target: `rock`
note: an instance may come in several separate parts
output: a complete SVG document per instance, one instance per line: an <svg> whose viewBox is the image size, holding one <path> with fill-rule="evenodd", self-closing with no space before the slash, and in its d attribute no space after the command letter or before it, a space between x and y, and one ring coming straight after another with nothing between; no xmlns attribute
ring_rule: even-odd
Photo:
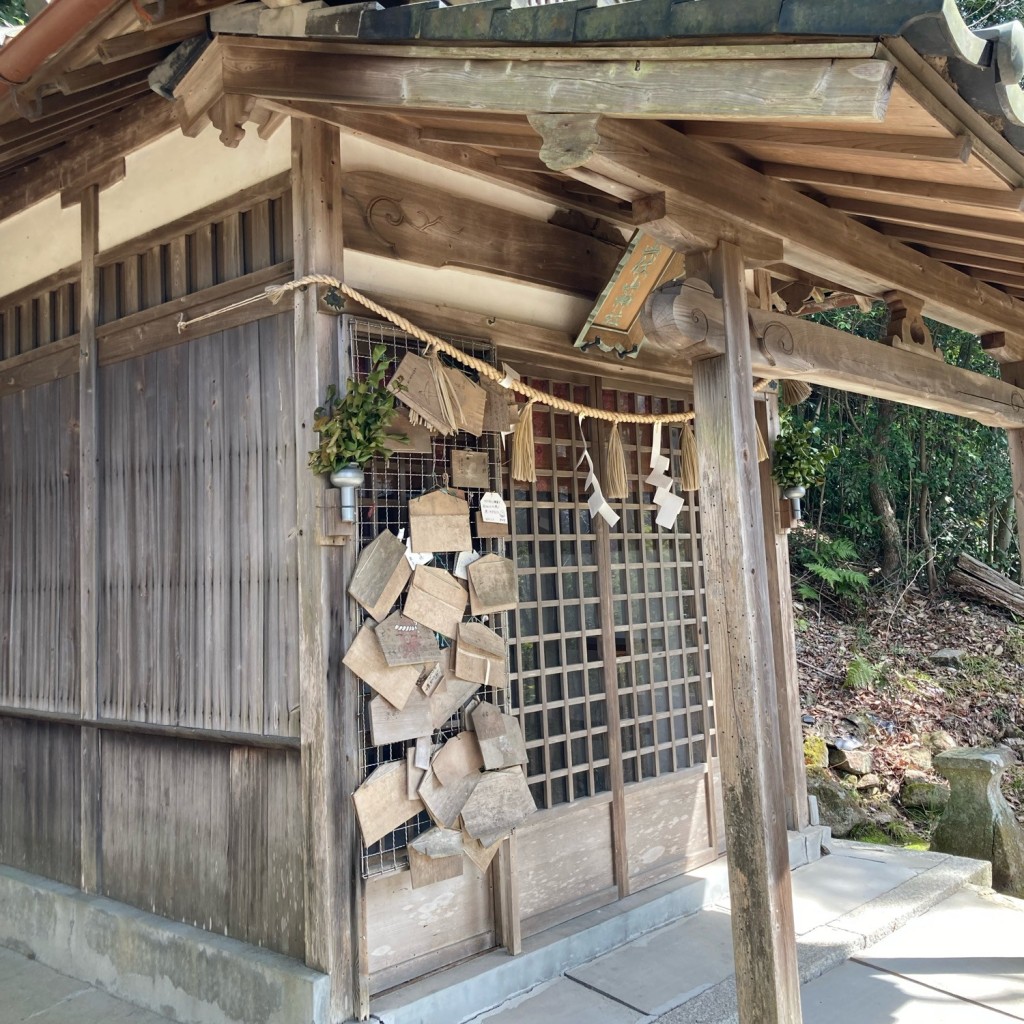
<svg viewBox="0 0 1024 1024"><path fill-rule="evenodd" d="M827 769L809 769L807 775L807 785L809 794L816 797L819 815L821 823L830 827L834 836L840 838L848 836L857 825L867 820L857 803L854 793L847 787L838 782Z"/></svg>
<svg viewBox="0 0 1024 1024"><path fill-rule="evenodd" d="M997 890L1016 897L1024 897L1024 832L1000 790L1000 779L1007 767L1014 763L1013 753L1003 746L986 749L959 748L937 755L935 769L949 780L951 792L949 801L933 836L932 848L941 852L991 861L993 869L993 885Z"/></svg>
<svg viewBox="0 0 1024 1024"><path fill-rule="evenodd" d="M844 736L835 740L831 745L837 749L846 751L851 750L855 750L861 748L864 744L858 739L851 736Z"/></svg>
<svg viewBox="0 0 1024 1024"><path fill-rule="evenodd" d="M928 771L932 769L932 755L930 751L921 746L913 746L907 747L899 748L898 753L907 763L919 770Z"/></svg>
<svg viewBox="0 0 1024 1024"><path fill-rule="evenodd" d="M941 812L948 802L950 797L949 788L944 784L930 781L926 779L909 779L905 777L900 792L900 801L906 809L918 809L933 812Z"/></svg>
<svg viewBox="0 0 1024 1024"><path fill-rule="evenodd" d="M861 749L855 750L830 749L829 754L829 762L830 766L840 771L844 771L857 776L862 776L872 772L872 755L870 751Z"/></svg>
<svg viewBox="0 0 1024 1024"><path fill-rule="evenodd" d="M860 791L875 789L876 790L881 787L881 779L876 773L867 773L859 778L856 784L856 788Z"/></svg>
<svg viewBox="0 0 1024 1024"><path fill-rule="evenodd" d="M959 667L966 657L966 652L958 649L947 649L939 650L930 655L930 661L936 665L948 667Z"/></svg>
<svg viewBox="0 0 1024 1024"><path fill-rule="evenodd" d="M829 759L828 750L824 738L818 735L811 734L804 737L803 746L805 765L810 768L827 768Z"/></svg>
<svg viewBox="0 0 1024 1024"><path fill-rule="evenodd" d="M863 741L871 735L875 727L877 720L874 715L861 713L852 713L842 718L841 723L851 736Z"/></svg>
<svg viewBox="0 0 1024 1024"><path fill-rule="evenodd" d="M816 719L812 715L806 714L803 715L801 720L803 724L811 726L815 725Z"/></svg>
<svg viewBox="0 0 1024 1024"><path fill-rule="evenodd" d="M925 747L933 754L939 754L945 751L953 749L957 746L957 742L947 731L939 729L932 732L927 732L922 735L922 741Z"/></svg>

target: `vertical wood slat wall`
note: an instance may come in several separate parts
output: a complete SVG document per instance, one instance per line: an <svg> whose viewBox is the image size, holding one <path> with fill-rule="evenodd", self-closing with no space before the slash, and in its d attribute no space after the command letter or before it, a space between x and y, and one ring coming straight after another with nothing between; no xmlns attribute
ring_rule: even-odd
<svg viewBox="0 0 1024 1024"><path fill-rule="evenodd" d="M304 955L303 828L298 743L297 592L294 541L296 454L290 312L112 365L99 370L99 693L102 892L161 915L211 929L300 958ZM0 861L75 885L80 882L78 629L79 555L78 378L72 376L0 398L0 802ZM290 202L283 194L127 252L99 256L99 321L103 323L290 258ZM59 281L0 302L0 357L6 358L73 335L77 329L77 282ZM195 728L189 737L124 731L129 727Z"/></svg>

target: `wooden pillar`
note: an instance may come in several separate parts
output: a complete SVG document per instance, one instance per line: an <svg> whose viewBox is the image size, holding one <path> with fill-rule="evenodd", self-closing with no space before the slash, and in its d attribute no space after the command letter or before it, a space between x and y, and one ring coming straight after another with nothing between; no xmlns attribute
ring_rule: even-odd
<svg viewBox="0 0 1024 1024"><path fill-rule="evenodd" d="M1008 447L1014 500L1020 567L1019 579L1024 583L1024 429L1007 430ZM1024 390L1024 362L1004 363L1000 368L1001 378L1014 387Z"/></svg>
<svg viewBox="0 0 1024 1024"><path fill-rule="evenodd" d="M734 245L721 241L712 261L712 282L725 305L726 353L694 364L696 429L701 475L701 516L706 572L706 598L722 780L738 1006L740 1024L799 1024L801 1018L799 985L776 705L776 688L756 441L746 297L741 253Z"/></svg>
<svg viewBox="0 0 1024 1024"><path fill-rule="evenodd" d="M80 886L86 892L99 892L102 886L100 800L100 733L94 724L98 716L98 622L99 576L98 558L99 486L97 304L97 282L96 259L98 251L99 187L91 184L81 194L81 240L79 347L79 599L79 666L81 731L80 738Z"/></svg>
<svg viewBox="0 0 1024 1024"><path fill-rule="evenodd" d="M767 566L767 579L776 683L776 704L785 795L787 828L797 830L807 827L809 820L803 746L789 558L788 538L781 522L779 489L772 477L771 459L760 462L760 486ZM778 397L768 393L756 406L756 421L771 451L779 431Z"/></svg>
<svg viewBox="0 0 1024 1024"><path fill-rule="evenodd" d="M326 482L309 471L303 457L297 459L297 515L301 748L306 852L305 873L305 939L307 964L331 975L331 1016L334 1020L368 1016L368 998L361 968L361 892L356 825L350 797L357 780L360 745L355 703L359 688L343 685L342 659L347 631L343 582L354 558L351 545L341 548L319 544L318 515ZM343 244L341 206L340 134L337 129L321 122L292 119L292 167L295 276L316 272L342 277ZM315 445L312 418L330 383L339 383L338 319L317 313L317 288L295 292L294 349L295 371L295 445L300 456Z"/></svg>

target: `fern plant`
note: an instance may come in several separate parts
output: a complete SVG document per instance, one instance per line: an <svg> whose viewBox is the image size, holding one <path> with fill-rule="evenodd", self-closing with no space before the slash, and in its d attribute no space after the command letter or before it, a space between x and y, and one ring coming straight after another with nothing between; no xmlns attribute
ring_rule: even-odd
<svg viewBox="0 0 1024 1024"><path fill-rule="evenodd" d="M821 601L825 596L840 604L858 604L871 583L869 576L856 567L857 551L852 542L842 537L831 539L818 536L812 546L796 551L798 560L807 575L797 583L795 589L798 596L804 600Z"/></svg>

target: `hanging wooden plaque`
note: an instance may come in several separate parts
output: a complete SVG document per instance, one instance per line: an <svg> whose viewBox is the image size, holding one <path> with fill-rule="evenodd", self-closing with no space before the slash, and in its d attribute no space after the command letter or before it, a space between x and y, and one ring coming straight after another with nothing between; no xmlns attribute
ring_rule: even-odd
<svg viewBox="0 0 1024 1024"><path fill-rule="evenodd" d="M441 728L466 704L479 688L481 684L476 682L460 679L452 674L448 674L441 685L431 697L432 709L432 725L434 729Z"/></svg>
<svg viewBox="0 0 1024 1024"><path fill-rule="evenodd" d="M348 593L375 621L380 622L385 618L407 583L412 571L407 559L405 545L391 531L383 531L361 551L357 565L349 586Z"/></svg>
<svg viewBox="0 0 1024 1024"><path fill-rule="evenodd" d="M366 623L360 630L343 659L343 664L397 709L403 708L416 685L422 670L420 665L389 667L372 623Z"/></svg>
<svg viewBox="0 0 1024 1024"><path fill-rule="evenodd" d="M364 845L368 848L406 821L420 813L425 807L419 797L409 798L408 791L406 763L401 760L380 765L352 795L363 838Z"/></svg>
<svg viewBox="0 0 1024 1024"><path fill-rule="evenodd" d="M369 702L371 738L374 746L383 746L387 744L407 741L430 735L432 731L432 709L430 701L420 690L414 689L402 709L397 709L381 697L375 697Z"/></svg>
<svg viewBox="0 0 1024 1024"><path fill-rule="evenodd" d="M451 465L452 481L455 486L487 490L490 486L490 460L489 453L458 449L452 452Z"/></svg>
<svg viewBox="0 0 1024 1024"><path fill-rule="evenodd" d="M407 845L412 885L414 889L463 875L463 845L461 832L457 830L442 829L435 827L419 835Z"/></svg>
<svg viewBox="0 0 1024 1024"><path fill-rule="evenodd" d="M422 424L414 425L405 413L397 413L388 428L388 446L394 453L417 454L433 454L434 439L429 428ZM406 440L400 440L403 435Z"/></svg>
<svg viewBox="0 0 1024 1024"><path fill-rule="evenodd" d="M470 604L473 616L490 614L513 609L518 605L518 581L514 563L509 559L494 553L485 555L467 567L469 587Z"/></svg>
<svg viewBox="0 0 1024 1024"><path fill-rule="evenodd" d="M404 611L407 616L431 630L448 638L454 638L459 624L464 616L468 602L467 589L447 571L438 567L420 566L415 571L405 604Z"/></svg>
<svg viewBox="0 0 1024 1024"><path fill-rule="evenodd" d="M481 385L486 393L486 403L484 421L484 432L507 433L514 430L518 417L518 408L515 398L514 393L507 388L502 387L500 383L481 377Z"/></svg>
<svg viewBox="0 0 1024 1024"><path fill-rule="evenodd" d="M481 513L477 512L475 517L476 529L476 535L478 539L501 539L510 537L510 530L507 522L499 523L492 523L484 520Z"/></svg>
<svg viewBox="0 0 1024 1024"><path fill-rule="evenodd" d="M463 808L478 783L484 776L479 773L470 774L458 779L449 786L442 785L432 771L427 771L419 788L419 797L434 823L442 828L453 828Z"/></svg>
<svg viewBox="0 0 1024 1024"><path fill-rule="evenodd" d="M431 764L432 769L442 785L450 785L466 775L480 771L484 764L477 738L473 732L465 731L448 740L434 757Z"/></svg>
<svg viewBox="0 0 1024 1024"><path fill-rule="evenodd" d="M449 491L436 490L409 501L409 520L413 553L456 552L470 549L472 545L468 502Z"/></svg>
<svg viewBox="0 0 1024 1024"><path fill-rule="evenodd" d="M494 770L527 764L527 754L524 737L518 722L513 716L504 714L495 706L482 700L472 712L472 721L484 768L488 770Z"/></svg>
<svg viewBox="0 0 1024 1024"><path fill-rule="evenodd" d="M437 433L452 434L443 414L435 378L427 358L406 352L387 386L389 390L410 410L410 418L414 424L418 421Z"/></svg>
<svg viewBox="0 0 1024 1024"><path fill-rule="evenodd" d="M470 622L460 624L456 646L455 675L460 679L497 688L504 688L507 684L506 651L504 640L483 623Z"/></svg>
<svg viewBox="0 0 1024 1024"><path fill-rule="evenodd" d="M464 830L487 848L506 836L537 809L522 769L515 767L496 771L483 773L461 810Z"/></svg>
<svg viewBox="0 0 1024 1024"><path fill-rule="evenodd" d="M487 396L483 388L468 378L464 372L454 367L445 367L444 372L453 393L459 429L478 437L483 433Z"/></svg>
<svg viewBox="0 0 1024 1024"><path fill-rule="evenodd" d="M440 653L437 641L432 631L420 623L396 611L376 627L375 632L385 659L389 667L408 665L416 665L421 667L426 664L436 663Z"/></svg>
<svg viewBox="0 0 1024 1024"><path fill-rule="evenodd" d="M499 849L500 841L486 847L476 839L462 833L463 851L481 872L485 872Z"/></svg>

